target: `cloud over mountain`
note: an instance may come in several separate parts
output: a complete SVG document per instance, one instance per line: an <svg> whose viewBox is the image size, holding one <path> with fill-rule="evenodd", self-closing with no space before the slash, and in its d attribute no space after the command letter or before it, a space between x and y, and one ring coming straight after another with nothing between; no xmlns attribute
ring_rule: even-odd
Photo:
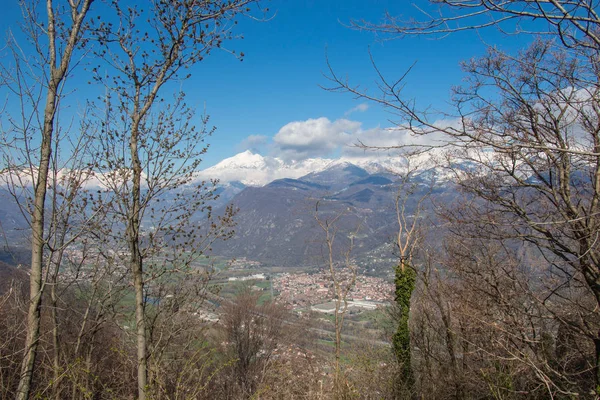
<svg viewBox="0 0 600 400"><path fill-rule="evenodd" d="M426 135L417 135L410 129L397 126L389 128L376 127L364 130L361 122L343 118L332 121L325 117L319 118L291 122L283 126L273 138L270 147L272 156L289 162L321 157L337 158L341 156L349 158L357 157L362 158L369 157L375 153L373 149L390 156L397 152L396 147L409 144L420 145L429 145L440 144L441 135L430 133ZM244 142L253 142L259 139L264 140L264 136L250 136ZM435 122L443 126L449 126L457 122L449 120ZM366 151L359 144L372 147ZM359 111L366 109L360 105L355 108ZM379 158L382 154L374 154L375 158ZM255 149L253 147L247 146L245 148Z"/></svg>
<svg viewBox="0 0 600 400"><path fill-rule="evenodd" d="M313 157L321 157L330 155L332 152L344 145L351 142L353 137L361 130L361 122L344 119L339 119L332 122L328 118L323 117L315 119L310 119L303 121L297 121L288 123L280 129L273 139L275 149L280 157L287 160L301 160Z"/></svg>
<svg viewBox="0 0 600 400"><path fill-rule="evenodd" d="M226 159L211 167L196 173L196 179L202 180L213 179L219 179L222 184L233 182L240 182L247 186L263 186L277 179L288 178L296 179L311 173L319 172L337 166L344 166L353 165L364 169L370 173L382 172L391 173L400 173L405 172L407 167L406 159L393 154L384 152L370 153L368 157L341 157L336 159L328 158L313 158L297 161L291 161L276 157L259 155L248 150ZM417 160L424 168L430 156L424 155Z"/></svg>
<svg viewBox="0 0 600 400"><path fill-rule="evenodd" d="M363 129L361 122L343 118L332 121L325 117L321 117L287 123L271 138L265 135L250 135L236 147L241 152L211 167L197 173L195 178L202 179L218 178L222 183L240 182L248 186L262 186L277 179L288 178L298 178L312 172L320 171L338 163L351 163L371 171L385 169L389 171L399 171L405 168L404 163L396 146L410 144L434 144L431 139L436 140L435 135L419 136L406 129L396 127ZM362 104L350 111L364 111L368 107ZM357 146L361 143L372 148L367 149ZM268 152L260 151L266 148Z"/></svg>
<svg viewBox="0 0 600 400"><path fill-rule="evenodd" d="M269 137L265 135L250 135L240 143L237 147L238 150L241 151L249 150L253 152L256 152L264 146L269 142Z"/></svg>
<svg viewBox="0 0 600 400"><path fill-rule="evenodd" d="M197 173L196 179L218 179L223 183L239 181L245 185L252 186L262 186L274 180L284 178L297 178L314 171L323 169L334 160L321 158L313 159L307 159L299 161L286 161L281 158L259 155L248 150L232 157L228 158L213 166Z"/></svg>

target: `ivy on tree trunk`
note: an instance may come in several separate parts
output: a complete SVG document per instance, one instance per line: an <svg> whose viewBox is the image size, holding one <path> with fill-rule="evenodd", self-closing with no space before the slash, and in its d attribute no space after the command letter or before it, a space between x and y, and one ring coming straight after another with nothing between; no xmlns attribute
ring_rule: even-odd
<svg viewBox="0 0 600 400"><path fill-rule="evenodd" d="M398 327L392 339L393 350L397 360L401 368L401 381L406 387L411 387L414 379L412 374L411 363L410 338L409 322L410 304L410 300L415 287L416 275L415 270L405 263L396 266L395 275L395 301L398 308Z"/></svg>

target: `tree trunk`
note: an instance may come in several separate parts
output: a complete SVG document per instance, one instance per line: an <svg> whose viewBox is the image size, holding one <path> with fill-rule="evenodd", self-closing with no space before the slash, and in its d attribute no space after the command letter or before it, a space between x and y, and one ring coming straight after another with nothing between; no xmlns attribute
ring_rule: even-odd
<svg viewBox="0 0 600 400"><path fill-rule="evenodd" d="M145 400L148 383L147 360L147 343L145 317L144 282L143 271L143 261L139 246L140 242L139 231L140 227L141 191L141 183L142 167L138 152L138 138L139 120L134 122L129 143L132 161L132 165L133 175L132 179L131 204L127 233L127 239L129 243L130 257L130 265L134 282L136 324L138 371L138 400Z"/></svg>
<svg viewBox="0 0 600 400"><path fill-rule="evenodd" d="M72 25L64 42L57 46L57 37L56 24L52 0L46 0L46 8L48 20L45 32L48 38L48 47L47 62L49 78L47 82L46 103L44 109L39 162L36 181L31 219L32 238L31 243L30 297L27 320L27 332L25 348L16 400L24 400L29 399L40 332L40 314L43 290L43 254L45 242L44 237L44 211L46 196L55 117L58 105L58 90L66 76L73 52L80 39L83 21L93 0L85 0L81 3L71 3ZM63 45L62 56L59 61L57 54Z"/></svg>
<svg viewBox="0 0 600 400"><path fill-rule="evenodd" d="M132 256L132 264L134 276L135 297L136 309L136 325L137 347L138 371L138 399L143 400L146 398L147 380L147 375L146 332L144 310L144 303L142 266L140 260L133 260Z"/></svg>
<svg viewBox="0 0 600 400"><path fill-rule="evenodd" d="M52 282L51 291L52 325L52 332L54 353L53 354L53 387L54 397L56 400L60 400L60 342L59 337L58 314L57 306L58 302L57 295L57 287L56 289L57 281L56 276L54 276Z"/></svg>
<svg viewBox="0 0 600 400"><path fill-rule="evenodd" d="M30 297L27 321L27 333L25 345L25 352L21 369L21 374L17 394L17 400L25 400L29 398L40 332L40 312L42 301L43 287L43 253L45 241L44 236L44 212L49 166L51 154L51 147L56 107L57 90L59 79L52 78L48 89L44 114L44 125L42 134L41 155L35 191L34 204L31 222L32 236L32 253L30 275Z"/></svg>
<svg viewBox="0 0 600 400"><path fill-rule="evenodd" d="M594 367L595 387L595 394L600 397L600 333L599 331L598 336L594 341L595 349L595 363Z"/></svg>
<svg viewBox="0 0 600 400"><path fill-rule="evenodd" d="M57 295L58 277L60 272L60 268L64 254L65 234L65 230L63 230L53 247L61 247L57 254L54 265L54 270L51 279L51 291L52 329L53 346L54 350L53 357L53 390L55 399L60 400L61 396L60 383L61 379L60 368L60 357L61 353L60 342L60 334L58 312L58 293ZM48 262L48 268L50 268L52 263Z"/></svg>
<svg viewBox="0 0 600 400"><path fill-rule="evenodd" d="M414 382L414 378L412 373L411 362L410 330L409 326L410 306L410 301L415 287L416 275L415 271L402 259L401 264L396 267L395 280L395 300L399 313L398 327L392 339L393 350L397 360L401 369L401 386L405 388L412 389Z"/></svg>

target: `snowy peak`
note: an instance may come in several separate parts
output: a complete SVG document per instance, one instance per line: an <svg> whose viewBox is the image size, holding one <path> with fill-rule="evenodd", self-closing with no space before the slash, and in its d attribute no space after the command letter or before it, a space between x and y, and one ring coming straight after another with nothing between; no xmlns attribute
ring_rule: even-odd
<svg viewBox="0 0 600 400"><path fill-rule="evenodd" d="M234 156L223 160L216 165L207 170L215 169L213 170L239 169L256 169L265 168L266 164L265 158L259 154L255 154L250 151L251 150L247 150Z"/></svg>
<svg viewBox="0 0 600 400"><path fill-rule="evenodd" d="M278 157L262 156L248 150L226 159L211 167L197 173L197 179L219 179L222 184L226 184L238 181L247 186L263 186L275 180L287 178L296 179L311 174L316 174L333 168L340 171L345 170L349 173L359 173L370 174L382 172L397 174L406 172L408 166L406 160L401 157L384 157L345 158L335 159L316 158L297 161L286 161Z"/></svg>
<svg viewBox="0 0 600 400"><path fill-rule="evenodd" d="M311 172L325 168L333 160L323 159L309 159L301 161L286 162L280 158L258 155L248 150L232 157L225 159L217 164L198 173L197 179L218 179L223 183L238 181L248 186L263 186L277 179L288 178L298 178Z"/></svg>

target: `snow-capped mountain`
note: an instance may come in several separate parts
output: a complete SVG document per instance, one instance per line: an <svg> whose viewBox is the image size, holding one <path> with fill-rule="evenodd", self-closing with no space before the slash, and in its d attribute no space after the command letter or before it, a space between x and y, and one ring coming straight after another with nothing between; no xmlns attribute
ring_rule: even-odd
<svg viewBox="0 0 600 400"><path fill-rule="evenodd" d="M336 165L352 164L372 173L385 171L395 173L401 173L406 171L407 167L406 158L387 156L383 157L343 158L335 159L317 158L287 162L281 158L258 155L248 150L226 159L211 167L197 173L197 179L219 179L221 184L225 184L238 181L247 186L263 186L275 180L286 178L296 179L309 174L319 172L330 168Z"/></svg>
<svg viewBox="0 0 600 400"><path fill-rule="evenodd" d="M226 159L213 166L197 173L197 177L201 179L219 179L221 183L226 183L238 181L247 186L262 186L277 179L286 178L298 178L314 171L321 170L327 167L333 160L323 159L310 159L297 162L291 162L287 163L280 158L264 156L255 154L248 150Z"/></svg>
<svg viewBox="0 0 600 400"><path fill-rule="evenodd" d="M401 174L406 172L408 168L424 171L432 168L429 155L423 155L412 161L409 166L406 158L397 156L375 156L371 154L362 158L354 157L350 158L344 157L336 159L322 158L314 158L297 161L287 161L281 158L256 154L248 150L226 159L213 166L195 173L195 178L190 184L194 184L201 180L219 179L219 189L223 202L227 201L246 187L261 187L279 179L296 179L337 167L345 168L349 165L361 168L370 174L382 173ZM109 186L108 182L113 182L120 179L125 179L129 172L126 170L101 173L96 171L81 171L65 169L57 174L58 185L66 184L71 176L76 176L83 181L82 186L87 189L105 189ZM24 169L19 172L11 171L0 174L0 186L32 187L34 169ZM143 185L146 179L143 175ZM438 178L443 175L438 173Z"/></svg>
<svg viewBox="0 0 600 400"><path fill-rule="evenodd" d="M355 247L352 255L359 265L373 269L379 266L389 267L389 263L393 261L389 243L398 228L394 204L402 179L392 172L407 171L406 159L370 160L353 160L328 160L327 167L306 174L298 178L281 178L259 187L246 187L227 201L237 209L235 236L226 242L214 244L213 251L217 254L228 257L244 257L271 265L291 267L302 265L317 265L323 261L322 242L323 232L315 221L316 208L327 218L337 215L336 223L341 243L360 227L360 233L355 238ZM434 170L426 166L410 164L410 168L416 168L412 189L406 204L409 215L421 197L430 194L429 176ZM451 202L456 192L451 185L443 185L436 192L436 199L445 204ZM245 154L258 162L260 172L269 163L261 158ZM237 163L238 169L256 172L251 165ZM282 171L290 171L289 165L284 164Z"/></svg>

